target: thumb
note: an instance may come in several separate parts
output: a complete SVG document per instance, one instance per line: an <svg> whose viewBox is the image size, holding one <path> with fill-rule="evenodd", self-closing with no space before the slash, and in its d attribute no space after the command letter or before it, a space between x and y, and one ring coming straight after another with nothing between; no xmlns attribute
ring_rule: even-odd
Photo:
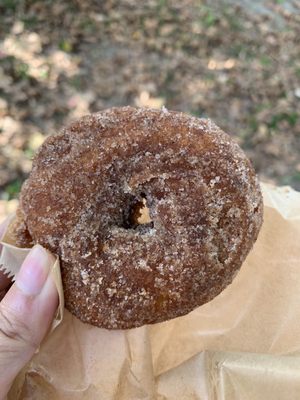
<svg viewBox="0 0 300 400"><path fill-rule="evenodd" d="M50 268L54 261L54 257L39 245L36 245L25 259L14 283L0 304L0 399L6 395L9 389L11 384L18 373L31 358L44 337L51 323L58 304L58 296L55 284L50 274Z"/></svg>

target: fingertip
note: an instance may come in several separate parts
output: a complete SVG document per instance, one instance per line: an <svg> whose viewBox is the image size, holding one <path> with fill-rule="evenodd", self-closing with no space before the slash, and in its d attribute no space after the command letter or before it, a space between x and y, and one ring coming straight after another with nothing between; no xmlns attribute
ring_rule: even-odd
<svg viewBox="0 0 300 400"><path fill-rule="evenodd" d="M31 296L35 296L39 294L43 288L44 284L45 284L54 260L53 256L45 249L39 245L35 245L31 250L25 259L18 274L16 278L16 284L20 290L22 290L24 294Z"/></svg>

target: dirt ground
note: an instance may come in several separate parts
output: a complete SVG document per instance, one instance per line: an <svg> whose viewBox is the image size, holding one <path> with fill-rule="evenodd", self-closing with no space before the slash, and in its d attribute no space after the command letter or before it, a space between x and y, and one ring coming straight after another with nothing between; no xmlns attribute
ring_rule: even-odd
<svg viewBox="0 0 300 400"><path fill-rule="evenodd" d="M194 115L212 118L222 128L233 135L252 160L262 180L291 185L300 191L300 1L265 0L263 9L253 7L257 2L225 0L211 1L178 0L170 1L162 0L138 1L130 0L76 1L0 0L0 200L16 199L22 183L30 170L32 156L46 135L54 133L71 120L87 113L118 105L128 105L159 107L163 105L170 109L185 111Z"/></svg>

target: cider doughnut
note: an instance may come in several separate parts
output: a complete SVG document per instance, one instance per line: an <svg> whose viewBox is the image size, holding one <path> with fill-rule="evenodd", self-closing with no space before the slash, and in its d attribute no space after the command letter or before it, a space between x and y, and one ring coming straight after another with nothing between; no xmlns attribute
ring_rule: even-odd
<svg viewBox="0 0 300 400"><path fill-rule="evenodd" d="M181 316L214 298L232 281L256 239L262 222L263 205L258 181L250 162L237 144L211 121L166 110L123 108L114 108L83 117L44 142L34 159L32 172L22 188L17 221L14 232L18 245L24 247L37 242L60 257L66 308L83 322L110 329L125 329L158 322ZM150 214L143 223L139 220L142 209Z"/></svg>

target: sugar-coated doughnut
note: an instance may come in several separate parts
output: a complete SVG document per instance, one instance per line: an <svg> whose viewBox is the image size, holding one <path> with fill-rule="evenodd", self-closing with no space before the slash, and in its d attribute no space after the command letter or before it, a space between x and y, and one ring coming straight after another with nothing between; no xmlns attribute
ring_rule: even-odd
<svg viewBox="0 0 300 400"><path fill-rule="evenodd" d="M262 198L257 178L250 162L237 144L211 121L165 110L140 109L123 106L83 117L52 137L47 138L35 157L32 172L22 188L14 233L19 247L39 243L60 257L66 308L81 320L99 327L125 329L166 320L183 315L214 298L232 281L257 237L262 221ZM139 222L140 214L146 210L150 214L143 223Z"/></svg>

